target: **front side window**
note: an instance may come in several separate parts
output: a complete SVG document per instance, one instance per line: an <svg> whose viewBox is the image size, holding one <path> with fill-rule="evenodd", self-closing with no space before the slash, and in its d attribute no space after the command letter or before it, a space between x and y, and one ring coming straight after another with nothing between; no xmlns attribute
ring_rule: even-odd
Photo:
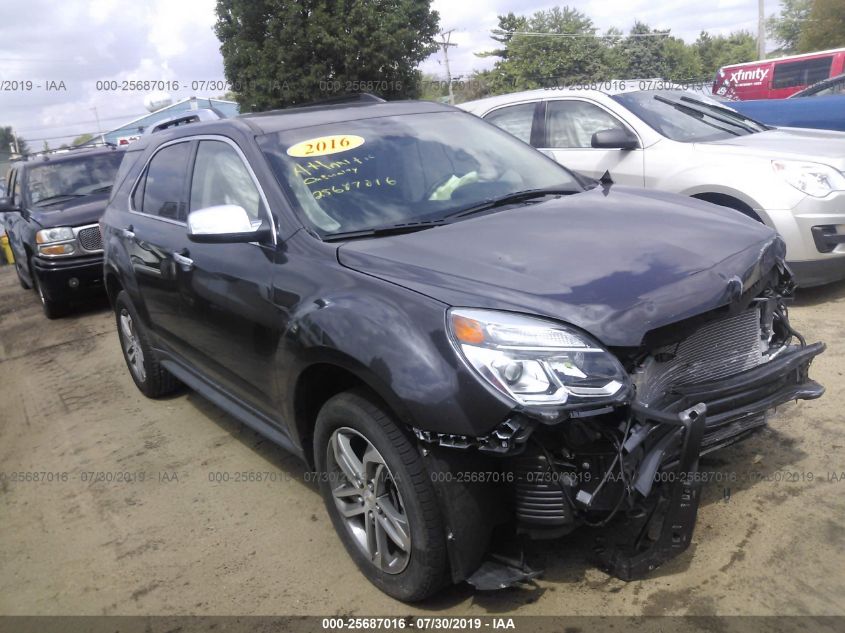
<svg viewBox="0 0 845 633"><path fill-rule="evenodd" d="M192 211L212 206L225 205L238 205L245 209L251 220L259 220L262 216L261 198L258 190L247 169L236 150L223 141L200 141L198 149L192 179L189 210Z"/></svg>
<svg viewBox="0 0 845 633"><path fill-rule="evenodd" d="M593 134L600 131L615 129L627 130L624 125L604 109L594 104L578 100L555 100L547 102L547 122L548 148L590 148Z"/></svg>
<svg viewBox="0 0 845 633"><path fill-rule="evenodd" d="M580 191L582 187L572 174L549 158L502 131L469 114L454 112L435 112L363 119L268 134L257 139L279 182L309 221L324 235L378 228L406 223L441 220L463 210L499 197L529 190L550 188Z"/></svg>
<svg viewBox="0 0 845 633"><path fill-rule="evenodd" d="M31 204L43 205L75 197L107 192L111 189L122 158L122 152L112 151L111 152L65 160L49 161L35 165L29 169L27 185Z"/></svg>
<svg viewBox="0 0 845 633"><path fill-rule="evenodd" d="M190 156L190 145L187 141L165 147L156 153L148 165L145 176L139 186L143 188L142 199L140 210L145 214L182 222L186 221L186 189L185 176Z"/></svg>
<svg viewBox="0 0 845 633"><path fill-rule="evenodd" d="M534 103L528 103L499 108L486 115L484 120L495 125L519 139L529 144L531 139L532 126L536 104Z"/></svg>

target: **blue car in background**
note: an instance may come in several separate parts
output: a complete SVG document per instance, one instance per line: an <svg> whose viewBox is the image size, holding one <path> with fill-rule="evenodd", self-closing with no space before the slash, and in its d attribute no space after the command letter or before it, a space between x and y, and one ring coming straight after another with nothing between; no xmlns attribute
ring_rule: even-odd
<svg viewBox="0 0 845 633"><path fill-rule="evenodd" d="M797 98L739 101L732 101L725 104L745 115L758 121L774 126L824 129L845 131L845 94L832 94L821 96L810 96Z"/></svg>

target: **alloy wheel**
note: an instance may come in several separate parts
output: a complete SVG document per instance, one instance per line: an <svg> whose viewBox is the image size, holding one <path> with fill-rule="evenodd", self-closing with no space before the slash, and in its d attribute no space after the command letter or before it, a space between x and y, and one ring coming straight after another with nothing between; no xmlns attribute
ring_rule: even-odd
<svg viewBox="0 0 845 633"><path fill-rule="evenodd" d="M334 431L327 446L327 460L328 480L331 485L333 499L347 529L362 552L378 569L389 574L397 574L403 571L409 562L411 549L411 537L408 518L402 498L395 480L383 457L371 442L359 432L347 427L343 427Z"/></svg>
<svg viewBox="0 0 845 633"><path fill-rule="evenodd" d="M121 340L124 353L131 371L139 382L144 382L146 378L146 371L144 365L144 357L139 338L132 317L126 308L122 308L119 316Z"/></svg>

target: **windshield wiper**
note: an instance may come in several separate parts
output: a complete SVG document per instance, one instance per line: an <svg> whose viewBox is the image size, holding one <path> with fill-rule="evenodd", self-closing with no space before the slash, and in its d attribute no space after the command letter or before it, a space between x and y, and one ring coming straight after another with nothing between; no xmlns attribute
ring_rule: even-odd
<svg viewBox="0 0 845 633"><path fill-rule="evenodd" d="M576 189L531 189L512 193L496 198L488 199L481 203L470 206L453 212L444 217L449 218L457 218L471 215L509 204L522 202L551 195L569 195L580 191Z"/></svg>
<svg viewBox="0 0 845 633"><path fill-rule="evenodd" d="M33 203L37 206L39 206L45 203L54 203L60 199L71 198L84 197L83 194L58 194L41 199Z"/></svg>
<svg viewBox="0 0 845 633"><path fill-rule="evenodd" d="M682 112L689 114L706 125L726 133L736 136L743 135L738 131L723 127L705 119L704 117L709 116L717 120L721 120L720 118L712 114L691 106L663 97L655 94L654 99L663 103L665 103ZM727 123L733 125L740 127L738 123L728 121Z"/></svg>
<svg viewBox="0 0 845 633"><path fill-rule="evenodd" d="M442 219L430 220L388 225L367 229L335 233L322 237L323 241L329 242L368 237L376 237L388 235L394 235L414 232L446 224L447 222Z"/></svg>
<svg viewBox="0 0 845 633"><path fill-rule="evenodd" d="M721 106L704 102L694 98L686 96L680 96L681 101L702 107L720 115L719 117L713 116L730 124L734 124L739 125L753 133L770 129L769 126L748 117L728 108Z"/></svg>

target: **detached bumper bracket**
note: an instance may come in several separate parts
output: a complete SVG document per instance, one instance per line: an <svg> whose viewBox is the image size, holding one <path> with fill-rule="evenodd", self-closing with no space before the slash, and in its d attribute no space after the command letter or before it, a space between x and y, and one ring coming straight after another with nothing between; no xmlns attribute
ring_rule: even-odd
<svg viewBox="0 0 845 633"><path fill-rule="evenodd" d="M674 415L659 414L655 416L646 409L637 411L637 415L648 416L658 422L679 427L674 433L683 435L680 457L669 481L661 484L661 493L648 511L633 525L629 522L615 528L611 528L598 539L598 545L595 551L597 565L608 573L626 581L642 578L657 567L683 552L690 544L697 516L701 490L701 480L696 476L701 448L706 426L706 405L702 403ZM636 535L625 542L612 538L618 534Z"/></svg>

